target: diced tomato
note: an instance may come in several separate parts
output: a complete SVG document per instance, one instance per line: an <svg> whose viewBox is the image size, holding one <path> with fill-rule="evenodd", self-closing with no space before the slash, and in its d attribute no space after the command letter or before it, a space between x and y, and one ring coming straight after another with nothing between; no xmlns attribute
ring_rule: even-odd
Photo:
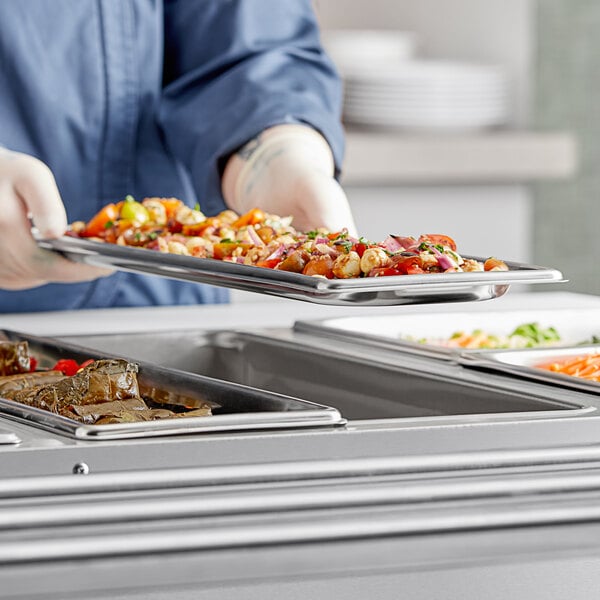
<svg viewBox="0 0 600 600"><path fill-rule="evenodd" d="M505 262L499 259L493 257L489 257L484 263L484 271L508 271L509 269Z"/></svg>
<svg viewBox="0 0 600 600"><path fill-rule="evenodd" d="M61 371L64 375L69 376L75 375L79 371L80 366L75 360L71 359L59 359L52 368L52 370Z"/></svg>
<svg viewBox="0 0 600 600"><path fill-rule="evenodd" d="M422 274L425 273L419 263L419 257L405 257L405 261L398 261L394 266L376 268L371 270L368 275L370 277L392 276L407 275Z"/></svg>
<svg viewBox="0 0 600 600"><path fill-rule="evenodd" d="M334 278L333 271L333 259L328 255L322 255L313 258L307 263L303 270L303 274L308 275L320 275L330 279Z"/></svg>
<svg viewBox="0 0 600 600"><path fill-rule="evenodd" d="M275 230L269 226L264 226L259 228L256 232L260 239L266 244L270 242L275 238L276 234Z"/></svg>
<svg viewBox="0 0 600 600"><path fill-rule="evenodd" d="M175 219L174 218L177 212L184 204L181 200L174 198L160 198L159 201L164 207L166 212L167 220Z"/></svg>
<svg viewBox="0 0 600 600"><path fill-rule="evenodd" d="M392 267L402 274L424 274L422 261L419 255L413 255L405 256L401 255L393 257L392 261L393 261Z"/></svg>
<svg viewBox="0 0 600 600"><path fill-rule="evenodd" d="M456 251L457 247L455 241L450 237L446 235L440 234L424 234L419 237L419 242L429 242L433 244L438 244L449 248L453 251Z"/></svg>
<svg viewBox="0 0 600 600"><path fill-rule="evenodd" d="M217 259L221 259L229 257L233 254L236 249L241 248L245 252L252 247L252 244L237 242L222 242L214 244L213 249L213 256Z"/></svg>
<svg viewBox="0 0 600 600"><path fill-rule="evenodd" d="M273 269L281 262L281 258L276 258L272 259L268 259L259 261L256 264L256 266Z"/></svg>
<svg viewBox="0 0 600 600"><path fill-rule="evenodd" d="M170 218L167 222L167 228L170 233L182 233L183 229L183 224L176 220L172 218Z"/></svg>
<svg viewBox="0 0 600 600"><path fill-rule="evenodd" d="M260 223L264 221L266 217L265 213L259 208L253 208L233 222L230 226L234 229L249 225L254 225Z"/></svg>
<svg viewBox="0 0 600 600"><path fill-rule="evenodd" d="M32 357L30 357L30 372L35 372L37 369L38 361L36 358Z"/></svg>
<svg viewBox="0 0 600 600"><path fill-rule="evenodd" d="M210 228L214 229L222 224L221 223L220 220L214 217L210 217L199 223L191 224L182 226L181 233L187 236L200 236L204 233Z"/></svg>
<svg viewBox="0 0 600 600"><path fill-rule="evenodd" d="M277 265L277 269L290 272L301 273L309 260L310 260L310 256L305 250L297 250L292 252Z"/></svg>
<svg viewBox="0 0 600 600"><path fill-rule="evenodd" d="M82 369L94 362L94 359L89 359L85 361L80 364L73 359L59 359L52 368L52 370L61 371L64 375L68 376L72 376L78 373Z"/></svg>
<svg viewBox="0 0 600 600"><path fill-rule="evenodd" d="M353 250L357 253L361 259L365 251L368 247L366 243L359 242L355 244L354 244Z"/></svg>
<svg viewBox="0 0 600 600"><path fill-rule="evenodd" d="M369 277L394 276L403 275L403 273L397 269L390 267L379 267L371 270L368 274Z"/></svg>
<svg viewBox="0 0 600 600"><path fill-rule="evenodd" d="M85 229L79 234L83 237L100 237L102 233L118 219L119 213L116 205L111 203L105 206L87 223Z"/></svg>

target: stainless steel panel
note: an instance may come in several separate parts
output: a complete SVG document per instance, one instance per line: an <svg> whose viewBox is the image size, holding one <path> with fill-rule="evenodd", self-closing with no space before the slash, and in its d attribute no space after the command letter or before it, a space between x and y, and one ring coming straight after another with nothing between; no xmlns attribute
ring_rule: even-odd
<svg viewBox="0 0 600 600"><path fill-rule="evenodd" d="M326 406L205 376L173 371L155 364L140 364L138 379L141 386L163 389L184 397L214 404L213 416L120 424L88 425L39 409L0 398L0 413L47 430L79 438L93 440L103 440L227 431L258 430L341 425L345 422L337 410ZM53 365L58 358L72 358L78 361L104 357L96 351L80 346L60 343L52 339L33 336L4 330L0 332L0 339L28 341L31 354L37 358L41 367Z"/></svg>
<svg viewBox="0 0 600 600"><path fill-rule="evenodd" d="M72 260L95 265L244 290L325 304L340 305L346 304L375 306L477 301L495 298L504 295L512 284L532 284L564 281L561 273L554 269L507 261L510 270L505 272L479 272L419 275L333 280L216 260L162 253L140 248L122 246L72 237L63 237L58 239L38 241L41 247L59 252Z"/></svg>
<svg viewBox="0 0 600 600"><path fill-rule="evenodd" d="M570 395L563 390L555 391L517 380L507 382L506 378L469 372L456 365L437 363L416 357L397 359L387 364L379 361L373 351L367 354L358 347L352 347L348 354L342 354L335 345L328 347L319 340L312 340L310 345L301 337L284 338L240 332L207 333L187 333L115 336L95 336L82 338L86 344L101 350L159 363L166 366L272 391L335 407L344 418L352 420L382 420L451 415L471 415L513 413L546 415L552 413L583 414L593 404L582 395Z"/></svg>
<svg viewBox="0 0 600 600"><path fill-rule="evenodd" d="M17 444L21 442L21 440L15 432L8 430L4 428L0 428L0 445L9 444L7 445Z"/></svg>

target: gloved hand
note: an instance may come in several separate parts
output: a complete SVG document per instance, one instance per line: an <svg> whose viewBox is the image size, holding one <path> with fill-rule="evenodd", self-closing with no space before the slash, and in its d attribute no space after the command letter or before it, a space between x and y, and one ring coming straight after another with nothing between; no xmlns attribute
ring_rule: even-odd
<svg viewBox="0 0 600 600"><path fill-rule="evenodd" d="M30 217L42 237L53 238L61 236L67 228L67 217L52 173L44 163L30 156L0 148L0 256L0 289L17 290L35 287L51 282L72 282L89 280L110 274L107 270L72 262L51 251L40 249L32 237Z"/></svg>
<svg viewBox="0 0 600 600"><path fill-rule="evenodd" d="M241 214L257 206L266 212L284 217L293 215L293 226L300 231L307 231L320 227L336 232L346 227L351 235L356 235L356 228L345 193L334 177L334 163L332 153L325 139L316 131L309 127L301 125L281 125L266 130L229 159L224 172L222 184L224 199L229 207Z"/></svg>

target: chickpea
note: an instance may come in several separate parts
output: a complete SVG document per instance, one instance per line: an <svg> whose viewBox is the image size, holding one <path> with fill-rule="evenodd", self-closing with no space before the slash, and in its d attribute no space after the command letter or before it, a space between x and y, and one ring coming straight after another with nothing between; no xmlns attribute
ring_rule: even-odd
<svg viewBox="0 0 600 600"><path fill-rule="evenodd" d="M143 200L142 204L146 209L149 215L151 221L155 223L160 226L166 225L167 221L167 214L165 206L157 199L148 198Z"/></svg>
<svg viewBox="0 0 600 600"><path fill-rule="evenodd" d="M249 265L255 265L261 258L262 253L262 249L257 247L253 247L249 249L244 258L244 264Z"/></svg>
<svg viewBox="0 0 600 600"><path fill-rule="evenodd" d="M368 274L372 269L376 268L387 267L391 262L390 258L382 248L375 247L373 248L367 248L364 252L362 257L360 260L360 268L363 273Z"/></svg>
<svg viewBox="0 0 600 600"><path fill-rule="evenodd" d="M462 270L466 272L479 272L484 270L483 265L479 261L472 259L464 259L462 266Z"/></svg>
<svg viewBox="0 0 600 600"><path fill-rule="evenodd" d="M238 219L238 215L233 210L229 210L222 211L217 217L221 222L225 224L230 224L234 223Z"/></svg>
<svg viewBox="0 0 600 600"><path fill-rule="evenodd" d="M76 221L72 223L71 222L70 228L74 233L79 234L83 232L86 228L86 223L83 221Z"/></svg>
<svg viewBox="0 0 600 600"><path fill-rule="evenodd" d="M219 235L221 239L227 239L234 240L237 238L237 234L235 230L231 228L226 226L223 226L219 228L218 236Z"/></svg>
<svg viewBox="0 0 600 600"><path fill-rule="evenodd" d="M181 255L185 255L189 256L190 254L188 250L185 245L180 242L176 241L168 241L167 244L168 252L172 254Z"/></svg>
<svg viewBox="0 0 600 600"><path fill-rule="evenodd" d="M186 247L190 255L203 258L208 257L212 257L213 253L213 245L210 241L203 238L195 236L190 238L186 242Z"/></svg>
<svg viewBox="0 0 600 600"><path fill-rule="evenodd" d="M158 246L157 249L159 252L168 253L169 251L168 243L164 238L160 237L158 237L156 241Z"/></svg>
<svg viewBox="0 0 600 600"><path fill-rule="evenodd" d="M335 259L333 267L333 273L335 277L343 279L350 278L356 278L360 276L361 272L361 258L355 251L351 251L347 254L342 254Z"/></svg>
<svg viewBox="0 0 600 600"><path fill-rule="evenodd" d="M206 219L205 215L199 210L192 209L184 205L179 208L175 214L175 220L179 223L186 225L193 225L204 222Z"/></svg>

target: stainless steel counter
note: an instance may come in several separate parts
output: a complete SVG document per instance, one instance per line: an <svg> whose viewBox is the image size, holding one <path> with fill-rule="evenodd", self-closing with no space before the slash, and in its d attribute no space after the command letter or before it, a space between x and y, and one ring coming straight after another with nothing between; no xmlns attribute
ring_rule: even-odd
<svg viewBox="0 0 600 600"><path fill-rule="evenodd" d="M507 382L502 376L465 372L457 365L391 353L377 348L358 350L352 344L307 338L289 329L294 320L357 313L278 301L237 306L53 315L3 316L0 326L60 336L101 350L143 360L156 356L165 365L316 400L338 407L348 418L347 426L296 430L229 432L135 440L80 441L0 417L0 518L0 598L22 598L337 598L553 598L591 598L599 586L600 424L597 396L531 382ZM561 294L513 295L472 309L512 310L526 306L600 308L598 298Z"/></svg>

